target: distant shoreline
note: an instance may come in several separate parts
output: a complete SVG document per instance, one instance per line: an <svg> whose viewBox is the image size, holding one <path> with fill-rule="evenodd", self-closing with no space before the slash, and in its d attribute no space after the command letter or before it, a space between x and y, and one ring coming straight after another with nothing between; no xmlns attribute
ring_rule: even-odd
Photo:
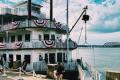
<svg viewBox="0 0 120 80"><path fill-rule="evenodd" d="M78 47L92 47L105 48L120 48L120 45L78 45Z"/></svg>

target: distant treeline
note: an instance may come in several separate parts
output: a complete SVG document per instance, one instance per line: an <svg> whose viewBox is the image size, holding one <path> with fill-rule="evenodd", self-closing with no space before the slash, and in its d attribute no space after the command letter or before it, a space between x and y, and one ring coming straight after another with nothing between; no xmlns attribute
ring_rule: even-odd
<svg viewBox="0 0 120 80"><path fill-rule="evenodd" d="M102 47L100 48L107 47L116 47L114 48L120 47L120 45L78 45L78 47L100 47L98 48Z"/></svg>

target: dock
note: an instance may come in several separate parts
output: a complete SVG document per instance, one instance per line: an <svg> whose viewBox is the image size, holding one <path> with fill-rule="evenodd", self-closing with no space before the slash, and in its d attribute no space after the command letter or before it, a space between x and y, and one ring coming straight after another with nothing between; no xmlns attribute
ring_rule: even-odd
<svg viewBox="0 0 120 80"><path fill-rule="evenodd" d="M4 73L0 73L0 80L57 80L52 78L47 77L47 75L43 74L34 74L34 77L32 72L26 72L25 74L23 73L20 74L19 72L11 71L6 71L5 75L4 77ZM62 80L66 80L68 79L64 79Z"/></svg>
<svg viewBox="0 0 120 80"><path fill-rule="evenodd" d="M0 73L0 80L53 80L49 78L48 79L46 75L40 74L35 74L34 77L32 73L25 73L27 74L21 73L21 74L20 76L19 72L15 72L7 71L6 74L6 76L3 76L3 73Z"/></svg>

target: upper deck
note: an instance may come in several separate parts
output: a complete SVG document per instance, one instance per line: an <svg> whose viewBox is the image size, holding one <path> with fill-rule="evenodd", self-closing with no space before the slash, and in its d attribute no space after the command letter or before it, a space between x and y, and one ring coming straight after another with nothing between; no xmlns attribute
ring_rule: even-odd
<svg viewBox="0 0 120 80"><path fill-rule="evenodd" d="M61 48L65 49L67 48L67 44L66 40L64 43L61 39L61 37L63 34L67 34L68 29L69 30L68 26L65 25L61 23L56 21L55 19L51 21L49 20L51 19L46 18L45 13L44 15L41 11L41 5L39 5L32 3L31 8L31 20L28 20L28 15L27 17L28 12L28 8L27 1L20 3L13 7L14 8L9 8L5 7L0 9L2 13L0 16L0 50L9 49L14 49L14 46L19 46L19 49L44 49L49 48L56 49L57 48L61 49ZM76 48L76 43L71 40L70 39L69 47L70 45L70 49L72 49ZM44 38L42 39L38 39L40 36ZM52 41L52 36L55 39L53 40ZM57 39L58 37L59 39L59 40ZM27 40L29 41L26 41Z"/></svg>
<svg viewBox="0 0 120 80"><path fill-rule="evenodd" d="M38 28L43 29L54 30L61 33L66 33L68 29L69 28L65 25L60 23L61 22L52 21L51 24L49 19L33 19L29 21L30 23L30 25L28 25L28 20L20 21L16 21L8 23L2 26L1 24L0 28L0 32L7 31L14 29L20 29L33 28Z"/></svg>
<svg viewBox="0 0 120 80"><path fill-rule="evenodd" d="M46 16L46 15L41 12L41 10L42 6L37 4L31 3L31 19L32 20L28 21L28 1L23 1L25 2L21 2L17 4L11 8L9 8L5 6L1 8L0 9L0 30L1 32L6 31L13 29L19 29L23 28L21 29L30 28L38 28L47 29L51 30L49 29L55 30L59 32L66 33L68 29L69 28L65 25L60 23L61 22L56 22L54 18L54 20L50 22L50 21Z"/></svg>

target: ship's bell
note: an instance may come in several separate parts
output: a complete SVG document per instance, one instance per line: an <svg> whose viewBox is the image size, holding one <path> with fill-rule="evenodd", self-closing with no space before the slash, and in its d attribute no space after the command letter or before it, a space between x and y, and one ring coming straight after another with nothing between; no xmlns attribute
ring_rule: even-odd
<svg viewBox="0 0 120 80"><path fill-rule="evenodd" d="M89 15L85 15L87 14L83 15L82 20L86 21L85 22L89 20Z"/></svg>

